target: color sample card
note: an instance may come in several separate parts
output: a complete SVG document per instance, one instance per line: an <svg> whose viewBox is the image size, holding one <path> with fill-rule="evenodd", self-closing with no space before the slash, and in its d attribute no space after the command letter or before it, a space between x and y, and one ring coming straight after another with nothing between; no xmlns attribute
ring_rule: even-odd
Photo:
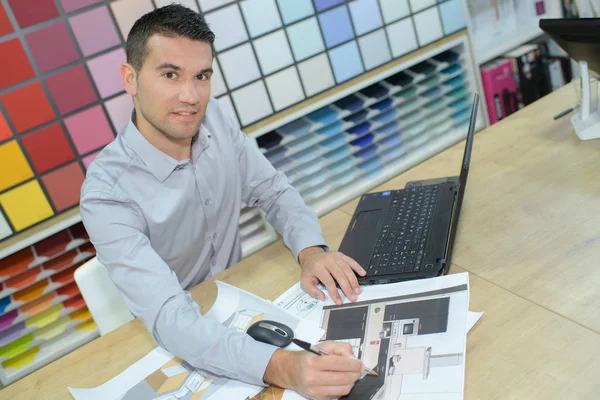
<svg viewBox="0 0 600 400"><path fill-rule="evenodd" d="M76 205L79 201L81 186L84 180L84 174L79 164L75 162L42 176L42 181L53 204L58 212Z"/></svg>
<svg viewBox="0 0 600 400"><path fill-rule="evenodd" d="M20 133L38 126L55 118L56 117L48 98L39 82L35 82L19 88L0 96L0 100L4 105L7 111L8 116L16 130ZM36 113L30 113L28 109L35 109Z"/></svg>
<svg viewBox="0 0 600 400"><path fill-rule="evenodd" d="M109 116L113 127L115 131L119 131L125 127L130 120L133 109L133 102L132 97L127 93L122 94L109 100L104 103Z"/></svg>
<svg viewBox="0 0 600 400"><path fill-rule="evenodd" d="M330 58L334 74L337 82L341 83L358 75L363 72L363 68L359 51L356 41L352 41L348 43L329 51Z"/></svg>
<svg viewBox="0 0 600 400"><path fill-rule="evenodd" d="M37 173L40 174L74 159L75 155L60 124L56 123L29 134L25 135L21 141Z"/></svg>
<svg viewBox="0 0 600 400"><path fill-rule="evenodd" d="M268 34L254 41L254 47L263 74L267 75L290 65L294 62L290 48L284 31L279 29L278 31Z"/></svg>
<svg viewBox="0 0 600 400"><path fill-rule="evenodd" d="M295 67L290 67L267 78L266 82L274 107L276 111L283 109L304 99L302 88L298 74Z"/></svg>
<svg viewBox="0 0 600 400"><path fill-rule="evenodd" d="M252 39L256 37L279 28L282 24L277 6L274 0L245 0L240 3L246 24L248 30Z"/></svg>
<svg viewBox="0 0 600 400"><path fill-rule="evenodd" d="M439 9L442 20L443 25L444 33L448 35L466 27L466 13L464 9L463 4L460 0L449 0L439 6Z"/></svg>
<svg viewBox="0 0 600 400"><path fill-rule="evenodd" d="M19 231L39 222L53 215L53 211L40 186L38 180L32 180L24 184L1 194L0 195L0 204L6 213L12 226Z"/></svg>
<svg viewBox="0 0 600 400"><path fill-rule="evenodd" d="M216 50L220 52L221 51L248 40L248 35L244 27L244 24L239 6L236 4L227 7L206 15L206 20L216 37L214 45Z"/></svg>
<svg viewBox="0 0 600 400"><path fill-rule="evenodd" d="M101 97L105 98L121 92L124 90L123 82L120 73L120 65L126 62L126 54L124 48L119 48L92 59L87 62L88 68L93 78L96 87Z"/></svg>
<svg viewBox="0 0 600 400"><path fill-rule="evenodd" d="M381 17L381 13L379 9L377 0L356 0L348 4L353 21L355 34L359 36L381 27L383 24Z"/></svg>
<svg viewBox="0 0 600 400"><path fill-rule="evenodd" d="M310 16L314 15L314 10L312 0L277 0L282 17L285 24L290 24L297 21Z"/></svg>
<svg viewBox="0 0 600 400"><path fill-rule="evenodd" d="M313 17L297 23L288 27L287 31L289 39L296 61L301 61L316 54L323 52L325 48L318 22L316 18Z"/></svg>
<svg viewBox="0 0 600 400"><path fill-rule="evenodd" d="M99 7L94 9L69 18L69 22L79 46L84 56L88 56L111 47L121 44L121 40L116 29L115 23L106 7ZM102 32L101 36L97 32Z"/></svg>
<svg viewBox="0 0 600 400"><path fill-rule="evenodd" d="M58 8L57 10L54 0L8 0L8 3L20 27L21 28L25 28L48 20L59 16Z"/></svg>
<svg viewBox="0 0 600 400"><path fill-rule="evenodd" d="M329 61L329 60L326 54L321 54L298 64L298 68L307 96L312 96L334 86L335 82Z"/></svg>
<svg viewBox="0 0 600 400"><path fill-rule="evenodd" d="M437 7L433 7L413 16L415 24L419 43L422 46L429 44L443 37L443 32L439 13Z"/></svg>
<svg viewBox="0 0 600 400"><path fill-rule="evenodd" d="M13 32L13 27L4 8L4 7L0 2L0 36L6 35Z"/></svg>
<svg viewBox="0 0 600 400"><path fill-rule="evenodd" d="M45 73L60 67L77 61L79 58L75 44L71 38L66 25L62 21L24 35L26 40L32 53L40 72Z"/></svg>
<svg viewBox="0 0 600 400"><path fill-rule="evenodd" d="M103 0L60 0L61 3L63 8L66 13L70 13L79 9L101 2Z"/></svg>
<svg viewBox="0 0 600 400"><path fill-rule="evenodd" d="M30 167L18 142L13 140L0 145L0 171L4 171L0 176L0 191L3 191L28 179L33 177L33 172ZM12 171L9 174L8 171Z"/></svg>
<svg viewBox="0 0 600 400"><path fill-rule="evenodd" d="M0 43L0 54L6 55L10 55L10 57L2 57L2 63L0 63L0 90L32 78L36 75L35 74L32 66L18 37L4 42Z"/></svg>
<svg viewBox="0 0 600 400"><path fill-rule="evenodd" d="M12 137L12 133L8 124L1 112L0 115L0 142L10 138Z"/></svg>
<svg viewBox="0 0 600 400"><path fill-rule="evenodd" d="M65 124L71 138L79 154L83 155L104 146L109 143L114 139L114 135L104 112L101 106L95 106L91 108L76 114L65 119Z"/></svg>
<svg viewBox="0 0 600 400"><path fill-rule="evenodd" d="M97 98L87 74L81 64L76 66L59 72L49 77L45 80L46 84L55 103L60 113L63 115L70 113L96 101Z"/></svg>
<svg viewBox="0 0 600 400"><path fill-rule="evenodd" d="M410 15L411 11L409 5L408 0L380 0L380 5L383 18L384 22L388 24L405 17Z"/></svg>
<svg viewBox="0 0 600 400"><path fill-rule="evenodd" d="M123 39L127 37L130 30L133 25L138 18L154 9L154 7L151 0L117 0L110 3L114 15L121 32Z"/></svg>
<svg viewBox="0 0 600 400"><path fill-rule="evenodd" d="M366 70L369 70L389 62L391 58L390 48L384 29L379 30L366 35L358 39L359 45L364 62Z"/></svg>

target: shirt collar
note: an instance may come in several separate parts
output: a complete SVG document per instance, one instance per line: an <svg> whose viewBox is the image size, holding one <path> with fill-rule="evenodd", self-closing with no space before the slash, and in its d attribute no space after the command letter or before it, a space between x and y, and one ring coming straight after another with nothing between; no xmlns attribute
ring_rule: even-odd
<svg viewBox="0 0 600 400"><path fill-rule="evenodd" d="M135 110L132 114L124 131L125 138L129 146L142 160L149 170L161 183L165 181L176 168L189 162L189 160L178 161L165 153L159 150L146 139L137 128L133 121L135 117ZM208 146L211 134L202 123L198 134L193 138L192 147L192 156L195 164L200 155Z"/></svg>

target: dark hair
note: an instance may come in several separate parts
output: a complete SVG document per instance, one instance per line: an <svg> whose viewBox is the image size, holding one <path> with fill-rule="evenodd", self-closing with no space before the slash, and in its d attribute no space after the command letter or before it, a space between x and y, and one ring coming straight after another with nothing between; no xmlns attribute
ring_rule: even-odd
<svg viewBox="0 0 600 400"><path fill-rule="evenodd" d="M215 35L210 29L202 14L199 13L179 4L172 4L156 9L144 15L137 20L128 34L127 41L125 46L127 58L127 62L131 64L136 71L140 70L148 54L146 46L149 39L152 35L157 34L168 37L185 37L194 40L205 42L210 44L214 55L214 43Z"/></svg>

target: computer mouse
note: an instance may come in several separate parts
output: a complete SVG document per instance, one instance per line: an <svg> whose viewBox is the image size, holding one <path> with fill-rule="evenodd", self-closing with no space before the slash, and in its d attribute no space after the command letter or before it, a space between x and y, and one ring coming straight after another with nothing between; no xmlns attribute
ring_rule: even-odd
<svg viewBox="0 0 600 400"><path fill-rule="evenodd" d="M263 321L258 321L251 325L247 330L247 334L258 341L276 346L282 348L288 346L294 338L294 334L291 328L279 322L268 320L261 320Z"/></svg>

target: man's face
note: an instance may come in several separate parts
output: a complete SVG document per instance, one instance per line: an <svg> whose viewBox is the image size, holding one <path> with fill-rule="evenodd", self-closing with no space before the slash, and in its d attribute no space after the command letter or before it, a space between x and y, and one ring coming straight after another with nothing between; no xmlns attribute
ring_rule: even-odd
<svg viewBox="0 0 600 400"><path fill-rule="evenodd" d="M154 34L149 40L146 46L148 54L140 70L137 74L135 98L139 109L138 125L147 123L171 140L184 140L192 138L198 131L202 122L209 99L211 90L210 80L212 73L212 50L210 44L181 37L171 38ZM146 121L139 121L140 117Z"/></svg>

